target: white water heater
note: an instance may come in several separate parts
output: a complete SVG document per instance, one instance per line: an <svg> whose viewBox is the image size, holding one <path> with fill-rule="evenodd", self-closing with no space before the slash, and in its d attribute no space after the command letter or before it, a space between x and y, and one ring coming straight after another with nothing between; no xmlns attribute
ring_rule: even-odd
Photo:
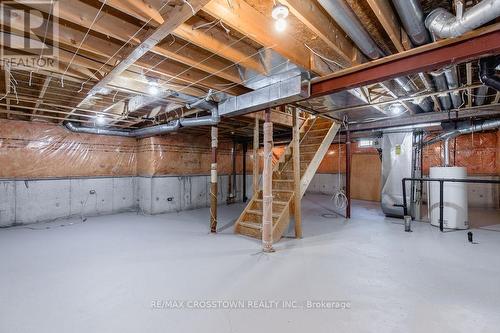
<svg viewBox="0 0 500 333"><path fill-rule="evenodd" d="M443 203L444 203L443 216L443 224L444 228L457 229L469 229L468 214L468 207L467 184L456 182L444 182ZM440 187L439 182L430 182L430 192L429 205L431 220L431 224L435 226L439 226L440 210ZM468 175L465 167L431 167L429 176L432 178L457 179L465 179Z"/></svg>

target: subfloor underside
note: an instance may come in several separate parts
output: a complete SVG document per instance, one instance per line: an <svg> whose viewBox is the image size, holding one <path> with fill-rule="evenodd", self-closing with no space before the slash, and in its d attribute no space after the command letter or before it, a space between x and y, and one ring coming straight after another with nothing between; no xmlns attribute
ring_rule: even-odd
<svg viewBox="0 0 500 333"><path fill-rule="evenodd" d="M152 216L130 213L89 218L83 223L79 218L0 230L0 332L317 332L497 332L500 325L500 225L473 228L475 245L467 242L467 231L442 233L427 223L413 223L413 233L404 233L401 220L385 218L375 203L355 202L352 219L348 221L331 213L332 203L328 196L308 195L303 199L304 239L285 238L275 245L277 253L261 254L259 241L232 234L231 223L245 207L241 204L219 207L220 234L208 234L209 214L207 209ZM486 212L490 221L500 221L498 211ZM314 305L325 308L310 308L308 301L319 301ZM471 219L487 220L477 214ZM234 302L203 302L207 300Z"/></svg>

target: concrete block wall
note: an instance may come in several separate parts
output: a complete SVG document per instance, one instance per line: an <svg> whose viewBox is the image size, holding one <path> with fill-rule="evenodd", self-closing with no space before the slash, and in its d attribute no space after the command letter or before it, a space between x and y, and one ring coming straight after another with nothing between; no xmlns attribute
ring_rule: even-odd
<svg viewBox="0 0 500 333"><path fill-rule="evenodd" d="M26 224L73 216L89 216L115 213L137 209L136 186L136 177L104 177L100 178L74 178L30 180L0 180L0 226L6 226L18 224Z"/></svg>
<svg viewBox="0 0 500 333"><path fill-rule="evenodd" d="M208 207L210 202L210 192L209 175L191 176L125 177L79 178L28 180L0 180L0 227L21 224L27 224L52 220L74 216L92 216L139 210L147 214L156 214ZM226 204L228 185L228 175L221 175L218 179L218 204ZM237 174L237 200L242 201L242 176ZM247 176L247 197L250 198L252 193L252 176Z"/></svg>

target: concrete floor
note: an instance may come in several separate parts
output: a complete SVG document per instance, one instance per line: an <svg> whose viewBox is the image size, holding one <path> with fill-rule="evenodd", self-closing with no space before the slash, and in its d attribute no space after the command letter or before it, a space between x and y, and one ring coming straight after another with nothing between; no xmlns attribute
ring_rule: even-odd
<svg viewBox="0 0 500 333"><path fill-rule="evenodd" d="M84 223L76 219L0 230L0 332L301 332L498 332L500 325L500 232L480 229L473 230L477 244L468 244L465 231L442 233L425 223L414 223L412 233L404 233L400 220L383 218L376 204L356 202L351 220L323 217L332 206L328 196L308 195L303 200L304 239L298 240L287 238L276 244L276 253L268 255L259 253L259 242L233 234L229 227L217 235L208 234L208 210L204 209L156 216L144 216L131 213L90 218ZM178 309L165 308L165 303L154 303L160 309L151 307L156 300L240 300L297 301L296 307L308 300L335 300L348 302L349 309ZM239 213L243 206L220 207L220 226L230 223ZM497 225L488 229L500 231Z"/></svg>

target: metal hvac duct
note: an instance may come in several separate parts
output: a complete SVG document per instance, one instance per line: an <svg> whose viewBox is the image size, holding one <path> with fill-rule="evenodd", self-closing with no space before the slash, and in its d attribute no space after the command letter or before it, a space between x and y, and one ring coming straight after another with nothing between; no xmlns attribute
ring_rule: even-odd
<svg viewBox="0 0 500 333"><path fill-rule="evenodd" d="M119 136L139 138L154 136L176 131L180 126L179 120L175 120L175 121L165 124L127 131L121 130L112 130L93 127L88 127L78 126L71 122L65 122L64 124L67 129L73 132L91 134L102 135Z"/></svg>
<svg viewBox="0 0 500 333"><path fill-rule="evenodd" d="M418 46L429 43L430 39L424 23L424 15L420 5L420 0L392 0L392 1L397 12L408 35L413 43Z"/></svg>
<svg viewBox="0 0 500 333"><path fill-rule="evenodd" d="M480 60L480 79L482 83L490 87L500 91L500 79L495 74L496 68L500 63L500 56L491 56L493 57L484 58Z"/></svg>
<svg viewBox="0 0 500 333"><path fill-rule="evenodd" d="M393 3L405 29L408 35L414 44L418 46L431 42L431 39L426 29L424 21L424 15L419 0L392 0ZM434 82L438 90L438 91L447 90L450 88L458 88L458 78L456 72L456 68L450 68L449 70L445 71L444 76L434 76ZM459 92L451 94L451 102L448 94L440 96L440 102L443 110L450 110L452 101L453 105L457 109L462 103Z"/></svg>
<svg viewBox="0 0 500 333"><path fill-rule="evenodd" d="M474 104L477 106L479 106L483 105L486 99L488 92L488 87L483 85L477 89L475 95Z"/></svg>
<svg viewBox="0 0 500 333"><path fill-rule="evenodd" d="M442 73L431 73L432 77L433 75L434 82L438 91L444 91L448 90L448 87L445 75ZM442 110L450 110L452 105L449 94L445 93L439 95L439 98Z"/></svg>
<svg viewBox="0 0 500 333"><path fill-rule="evenodd" d="M376 59L383 55L382 51L374 41L359 21L356 15L347 3L343 0L317 0L320 4L336 22L342 29L354 42L366 56L372 59Z"/></svg>
<svg viewBox="0 0 500 333"><path fill-rule="evenodd" d="M444 70L444 73L448 86L449 89L455 89L459 88L459 82L458 78L457 69L455 65L448 67ZM457 109L463 104L462 98L459 91L455 91L455 92L450 93L452 103L454 108Z"/></svg>
<svg viewBox="0 0 500 333"><path fill-rule="evenodd" d="M394 79L402 88L406 92L410 94L413 94L417 92L417 90L413 83L408 78L404 77L400 77L395 79ZM433 111L433 104L430 98L428 97L426 98L416 98L413 103L417 105L425 112L429 112Z"/></svg>
<svg viewBox="0 0 500 333"><path fill-rule="evenodd" d="M220 121L220 117L218 113L218 109L217 106L213 106L211 111L211 115L209 116L200 117L194 118L181 118L180 121L180 126L183 127L207 126L212 126L217 125Z"/></svg>
<svg viewBox="0 0 500 333"><path fill-rule="evenodd" d="M483 0L478 4L466 11L465 14L461 15L459 10L457 16L455 16L443 8L438 8L432 11L427 17L425 21L426 27L436 36L440 38L458 37L467 32L471 31L500 16L500 1L496 0Z"/></svg>
<svg viewBox="0 0 500 333"><path fill-rule="evenodd" d="M457 137L461 135L467 134L475 132L479 132L496 129L500 127L500 119L493 120L485 121L480 124L467 126L462 128L450 131L443 133L428 141L423 144L428 145L433 144L440 141L444 141L444 166L449 166L450 162L449 143L450 140Z"/></svg>
<svg viewBox="0 0 500 333"><path fill-rule="evenodd" d="M220 117L218 112L218 108L216 104L207 100L210 96L210 92L205 99L197 99L191 96L182 93L172 92L170 96L192 101L185 104L188 109L195 107L201 109L208 110L212 114L209 116L190 118L183 118L164 124L126 131L124 130L113 130L94 127L88 127L78 126L70 122L65 122L64 126L72 132L92 134L130 137L139 138L149 137L168 133L176 131L181 127L208 126L212 126L218 124L220 121Z"/></svg>

